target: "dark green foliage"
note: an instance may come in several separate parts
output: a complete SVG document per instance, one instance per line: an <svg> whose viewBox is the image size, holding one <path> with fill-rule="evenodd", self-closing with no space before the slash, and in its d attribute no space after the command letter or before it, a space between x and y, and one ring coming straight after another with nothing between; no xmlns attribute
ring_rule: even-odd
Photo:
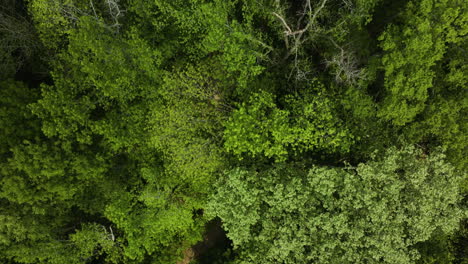
<svg viewBox="0 0 468 264"><path fill-rule="evenodd" d="M0 263L28 263L75 264L150 263L463 263L467 262L466 199L468 188L466 165L468 46L468 2L460 0L324 0L320 1L232 0L28 0L22 1L0 0ZM225 230L218 229L219 241L211 235L212 217L220 216Z"/></svg>
<svg viewBox="0 0 468 264"><path fill-rule="evenodd" d="M37 132L40 128L40 123L34 119L32 114L27 107L27 105L37 99L39 94L34 90L29 88L26 84L10 79L8 79L0 82L0 88L2 92L2 96L0 98L0 136L2 140L0 142L0 159L2 163L9 156L11 148L22 143L22 140L27 139L33 140L37 136Z"/></svg>
<svg viewBox="0 0 468 264"><path fill-rule="evenodd" d="M17 1L13 0L1 0L0 5L0 79L10 78L19 71L25 68L28 68L36 70L41 63L42 58L39 57L37 53L42 50L42 45L39 41L32 22L28 16L26 7Z"/></svg>

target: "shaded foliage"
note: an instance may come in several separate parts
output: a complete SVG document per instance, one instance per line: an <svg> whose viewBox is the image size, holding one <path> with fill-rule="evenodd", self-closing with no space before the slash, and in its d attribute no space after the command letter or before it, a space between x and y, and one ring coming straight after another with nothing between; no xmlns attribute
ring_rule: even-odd
<svg viewBox="0 0 468 264"><path fill-rule="evenodd" d="M417 0L409 1L363 0L282 1L266 0L162 0L148 1L126 0L0 0L0 263L176 263L202 240L206 242L206 227L212 217L220 217L229 238L210 255L195 255L192 262L278 263L466 263L466 193L468 189L466 142L467 126L466 117L468 2L459 0Z"/></svg>

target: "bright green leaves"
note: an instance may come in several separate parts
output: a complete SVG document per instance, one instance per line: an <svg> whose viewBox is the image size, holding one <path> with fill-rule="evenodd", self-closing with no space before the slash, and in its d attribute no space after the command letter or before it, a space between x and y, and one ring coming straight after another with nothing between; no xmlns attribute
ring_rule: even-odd
<svg viewBox="0 0 468 264"><path fill-rule="evenodd" d="M10 223L6 222L5 225L11 228L7 235L11 235L13 225L17 232L21 225L22 226L29 242L33 242L33 245L28 245L27 240L21 239L21 236L13 236L8 239L13 239L17 242L3 251L0 256L4 253L15 256L15 261L23 263L42 263L59 264L64 262L73 264L84 263L95 259L102 255L108 254L106 260L111 261L117 260L118 252L119 248L114 241L115 237L111 228L107 228L101 225L95 224L82 224L80 229L68 236L52 238L46 236L38 237L31 236L28 232L32 232L51 234L59 227L47 225L43 222L41 227L37 229L39 217L36 217L36 221L23 221L27 217L23 217L15 223ZM2 248L3 244L0 244L0 248Z"/></svg>
<svg viewBox="0 0 468 264"><path fill-rule="evenodd" d="M164 101L163 105L155 104L152 112L150 121L151 143L164 155L167 172L173 176L167 179L171 184L189 185L194 192L205 192L210 183L223 165L223 155L220 146L222 122L227 110L225 88L222 80L218 79L222 73L216 67L217 60L210 60L215 65L201 64L199 69L189 66L183 70L170 74L164 79L165 83L162 87L161 96Z"/></svg>
<svg viewBox="0 0 468 264"><path fill-rule="evenodd" d="M38 214L42 212L51 205L68 207L76 204L84 210L93 210L87 208L84 202L87 195L82 192L92 184L100 183L108 168L103 156L99 155L94 156L85 150L81 150L80 153L72 153L65 151L56 145L45 143L39 143L35 144L27 142L24 144L18 145L12 148L13 155L9 162L5 164L0 172L4 175L9 175L1 179L2 185L0 196L18 204L27 204L34 207ZM73 199L80 197L81 201L77 202ZM93 207L99 204L97 202Z"/></svg>
<svg viewBox="0 0 468 264"><path fill-rule="evenodd" d="M343 124L334 106L335 102L324 93L324 86L314 80L313 89L318 89L318 92L308 91L291 96L286 96L286 107L290 112L289 116L293 138L291 144L294 150L304 151L315 150L321 150L329 153L340 152L344 153L348 151L353 142L353 137L348 130Z"/></svg>
<svg viewBox="0 0 468 264"><path fill-rule="evenodd" d="M68 44L68 35L78 27L80 22L86 19L93 20L96 25L101 28L105 28L109 33L117 33L122 25L121 23L122 17L125 12L125 7L121 6L119 1L81 0L54 0L50 1L44 0L33 0L28 2L28 8L31 14L33 21L41 39L45 47L56 52L60 51L62 48Z"/></svg>
<svg viewBox="0 0 468 264"><path fill-rule="evenodd" d="M444 155L439 152L428 154L412 147L408 147L401 150L389 149L382 159L376 159L366 164L361 164L356 168L345 168L313 167L307 174L301 166L281 165L260 172L237 169L227 173L227 179L219 181L218 192L209 206L210 211L222 219L229 236L240 253L240 263L413 263L419 256L414 247L417 243L428 240L434 232L441 231L447 235L455 230L463 214L457 206L461 199L459 185L463 175L458 174L444 159Z"/></svg>
<svg viewBox="0 0 468 264"><path fill-rule="evenodd" d="M254 157L260 154L269 157L273 157L279 161L284 160L288 155L305 151L318 150L329 152L346 152L352 143L352 137L337 116L331 100L322 94L323 86L315 80L311 89L318 90L318 92L308 91L294 95L286 96L283 110L278 107L273 95L267 92L256 93L251 96L247 104L243 104L233 112L232 116L226 124L224 135L225 141L225 149L237 155L248 154Z"/></svg>
<svg viewBox="0 0 468 264"><path fill-rule="evenodd" d="M123 192L106 206L105 214L106 218L113 222L123 235L118 239L126 244L122 249L122 256L130 262L141 263L146 256L152 256L156 264L157 263L175 262L179 255L183 247L194 244L201 239L202 228L205 221L193 218L193 210L199 206L196 200L185 197L173 190L166 190L154 188L151 190L149 185L146 190L140 195L140 201L133 200L134 195L128 192Z"/></svg>
<svg viewBox="0 0 468 264"><path fill-rule="evenodd" d="M385 72L385 87L387 92L379 116L399 126L403 125L414 120L416 116L424 110L428 96L428 90L433 86L435 74L433 67L441 60L446 50L446 43L459 41L460 37L466 34L466 26L458 27L452 25L460 23L460 19L466 19L466 5L465 1L429 0L423 0L419 3L411 2L407 5L406 10L402 16L402 26L390 25L384 33L380 36L381 46L385 52L382 61Z"/></svg>
<svg viewBox="0 0 468 264"><path fill-rule="evenodd" d="M217 196L220 200L216 199L208 205L208 212L211 217L219 216L225 223L223 228L229 233L229 237L233 242L236 247L250 241L251 237L252 227L260 220L261 212L258 207L263 191L256 188L255 180L257 175L238 168L230 171L227 174L226 180L220 180L219 186L224 186L224 188L217 188ZM221 199L224 201L221 205ZM225 205L231 205L226 207Z"/></svg>
<svg viewBox="0 0 468 264"><path fill-rule="evenodd" d="M66 5L65 1L56 0L52 1L42 0L36 0L34 1L29 1L29 5L28 7L30 11L37 30L43 43L47 48L58 49L65 35L72 27L72 21L62 14L72 8Z"/></svg>
<svg viewBox="0 0 468 264"><path fill-rule="evenodd" d="M92 139L90 130L87 126L89 116L91 112L95 107L90 96L83 96L76 98L77 90L72 88L73 83L69 80L63 79L58 79L54 86L42 85L42 98L30 106L33 113L43 119L42 126L42 130L45 135L49 137L57 136L61 138L74 138L81 143L90 143ZM61 89L58 87L67 87L69 90Z"/></svg>
<svg viewBox="0 0 468 264"><path fill-rule="evenodd" d="M450 261L451 236L464 212L459 207L461 185L466 185L466 173L454 170L437 147L447 149L448 160L459 169L466 168L466 64L467 4L461 0L415 0L410 2L385 0L328 1L216 0L47 0L26 1L35 29L10 10L25 10L21 0L0 12L0 58L6 58L3 76L24 81L0 80L0 262L61 264L66 263L174 263L202 238L204 227L210 217L221 217L234 246L232 257L236 263L308 263L425 263ZM38 72L43 60L49 63L50 71ZM422 147L394 148L402 142ZM357 167L338 167L344 159ZM36 43L35 30L43 43Z"/></svg>
<svg viewBox="0 0 468 264"><path fill-rule="evenodd" d="M236 20L230 21L226 20L228 15L226 12L226 17L224 22L214 24L206 37L201 44L208 54L212 52L222 51L221 62L226 70L228 78L236 79L238 87L236 89L240 94L245 93L248 88L248 84L263 71L263 67L257 64L257 59L263 55L266 51L261 41L257 40L254 35L251 28L246 28L240 24Z"/></svg>
<svg viewBox="0 0 468 264"><path fill-rule="evenodd" d="M43 97L32 108L35 113L44 120L43 125L44 133L48 136L58 136L64 139L76 138L78 142L91 144L96 135L103 136L105 141L114 151L135 146L144 138L144 123L147 112L147 105L141 101L152 99L159 82L159 53L150 49L143 40L133 38L131 34L128 39L114 36L91 18L83 17L77 27L70 33L68 49L60 57L60 61L55 64L54 86L43 86Z"/></svg>
<svg viewBox="0 0 468 264"><path fill-rule="evenodd" d="M194 210L204 208L207 195L213 191L212 184L225 166L225 160L222 146L222 123L231 107L226 103L230 92L227 88L231 82L222 78L225 71L217 59L211 59L199 63L197 68L191 65L175 69L165 75L159 94L159 100L153 104L148 121L149 138L152 151L161 154L163 172L158 175L156 171L149 168L145 168L142 175L148 182L139 198L148 208L139 208L135 213L135 220L128 220L128 233L142 223L146 223L144 230L137 237L142 237L141 242L149 253L153 253L153 249L156 245L165 250L163 256L176 256L180 253L182 248L192 244L199 240L205 220L201 217L194 217ZM154 258L163 263L171 261L163 258ZM137 213L144 211L144 215Z"/></svg>
<svg viewBox="0 0 468 264"><path fill-rule="evenodd" d="M463 153L466 149L466 138L468 127L466 120L468 105L468 101L466 96L468 69L468 59L463 50L468 47L468 43L466 39L462 41L460 37L452 43L448 43L446 51L443 58L434 68L435 77L434 81L434 85L431 89L431 95L428 99L424 110L415 121L408 125L405 129L405 134L414 141L427 141L435 139L433 143L443 145L447 150L447 154L451 162L459 168L466 168L466 157ZM456 21L462 20L462 13L468 18L468 5L464 5L464 13L460 11L460 14ZM458 33L463 33L461 27L455 27ZM455 10L453 14L458 14Z"/></svg>
<svg viewBox="0 0 468 264"><path fill-rule="evenodd" d="M150 87L156 84L159 71L157 67L161 56L157 51L153 50L142 40L131 35L126 39L110 34L107 29L98 24L92 19L88 17L83 17L78 25L79 29L73 31L69 38L68 52L62 55L63 59L72 67L85 77L84 81L86 85L94 88L99 95L100 99L114 100L121 103L130 102L149 93Z"/></svg>
<svg viewBox="0 0 468 264"><path fill-rule="evenodd" d="M116 258L118 252L112 252L114 251L118 251L118 246L116 245L115 236L113 232L112 227L106 228L105 226L96 224L83 224L80 230L77 230L76 233L70 235L70 242L76 250L77 259L92 259L100 256L103 254L107 254L109 259Z"/></svg>
<svg viewBox="0 0 468 264"><path fill-rule="evenodd" d="M259 94L255 94L250 97L248 104L241 105L239 109L234 111L232 116L226 124L226 128L224 133L225 143L225 148L229 151L237 155L247 153L254 157L260 154L269 157L285 157L287 153L286 146L289 134L288 119L288 112L284 110L278 109L273 100L273 95L267 92L263 92Z"/></svg>

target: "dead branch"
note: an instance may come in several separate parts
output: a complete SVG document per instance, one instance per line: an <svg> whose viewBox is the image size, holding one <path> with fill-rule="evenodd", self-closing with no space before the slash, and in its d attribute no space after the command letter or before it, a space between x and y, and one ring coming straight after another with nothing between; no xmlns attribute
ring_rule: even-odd
<svg viewBox="0 0 468 264"><path fill-rule="evenodd" d="M364 71L358 67L358 61L352 52L347 51L342 47L337 44L332 38L328 38L336 48L340 50L339 54L332 57L331 60L326 60L325 63L327 68L331 67L334 69L335 79L336 83L346 83L350 85L355 84L358 80L367 78Z"/></svg>
<svg viewBox="0 0 468 264"><path fill-rule="evenodd" d="M306 0L304 6L304 10L301 15L296 24L296 30L291 29L294 28L287 23L285 18L276 12L271 13L280 20L282 24L285 29L284 34L285 43L287 52L283 60L287 60L291 55L294 55L294 67L289 75L288 80L292 75L295 70L297 73L296 79L301 79L301 80L306 78L307 73L299 70L298 60L299 56L298 52L302 44L308 39L304 37L304 33L305 33L311 30L316 23L317 18L322 11L329 0L322 0L320 4L313 11L312 5L310 0ZM306 16L308 16L308 20L305 26L300 28L303 21Z"/></svg>
<svg viewBox="0 0 468 264"><path fill-rule="evenodd" d="M323 0L318 8L313 12L312 7L310 0L307 0L304 6L304 11L298 21L297 26L298 28L300 25L300 23L304 18L307 13L309 17L307 24L303 28L299 29L299 28L293 31L291 27L282 16L275 12L271 13L275 16L280 20L286 30L284 32L285 37L285 41L288 52L285 59L292 54L296 54L301 44L304 43L303 34L309 30L315 23L318 15L323 9L328 1L329 0ZM289 44L290 43L289 38L291 37L294 44L291 48Z"/></svg>
<svg viewBox="0 0 468 264"><path fill-rule="evenodd" d="M293 32L292 31L291 29L286 22L283 17L282 17L278 14L275 12L272 13L272 14L279 18L283 24L284 26L287 30L286 32L285 30L285 34L287 35L291 35L289 34Z"/></svg>

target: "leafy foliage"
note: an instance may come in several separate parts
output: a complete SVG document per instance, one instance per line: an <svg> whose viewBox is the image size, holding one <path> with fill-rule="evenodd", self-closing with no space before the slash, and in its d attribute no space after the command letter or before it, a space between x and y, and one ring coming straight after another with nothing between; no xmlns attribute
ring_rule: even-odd
<svg viewBox="0 0 468 264"><path fill-rule="evenodd" d="M9 264L28 263L187 263L384 263L466 263L466 195L468 188L466 147L467 26L468 2L459 0L342 0L338 1L208 0L30 0L24 1L0 0L0 262ZM212 236L213 225L222 234L221 222L228 236Z"/></svg>
<svg viewBox="0 0 468 264"><path fill-rule="evenodd" d="M439 152L435 152L428 155L412 147L407 147L401 150L389 149L382 160L377 159L353 168L335 168L314 166L308 173L300 166L282 165L263 171L250 171L237 168L227 173L227 179L219 182L218 192L209 207L213 214L221 217L230 238L241 253L239 263L358 263L362 262L377 263L412 263L420 257L414 246L418 243L427 241L436 230L450 235L457 227L457 223L463 214L456 206L461 197L458 188L462 175L456 173L453 167L444 161L444 155Z"/></svg>
<svg viewBox="0 0 468 264"><path fill-rule="evenodd" d="M331 100L322 95L323 86L315 82L316 87L311 86L305 94L290 95L285 98L285 109L280 109L274 101L273 95L267 92L255 94L250 98L248 104L242 104L239 109L234 111L230 120L226 123L225 138L225 148L237 155L248 153L254 156L262 154L268 157L274 157L279 161L284 160L288 153L288 149L299 152L314 150L337 151L348 151L353 139L338 118L334 117L335 112ZM316 93L311 92L318 89Z"/></svg>
<svg viewBox="0 0 468 264"><path fill-rule="evenodd" d="M447 48L447 44L461 41L463 36L467 34L466 23L462 23L466 19L466 5L453 1L429 1L409 2L405 12L402 16L403 28L392 25L378 38L385 53L382 60L385 71L385 85L387 93L380 115L384 118L390 120L396 125L403 125L411 121L423 110L428 97L428 90L432 87L435 74L433 68L437 62L441 60Z"/></svg>

